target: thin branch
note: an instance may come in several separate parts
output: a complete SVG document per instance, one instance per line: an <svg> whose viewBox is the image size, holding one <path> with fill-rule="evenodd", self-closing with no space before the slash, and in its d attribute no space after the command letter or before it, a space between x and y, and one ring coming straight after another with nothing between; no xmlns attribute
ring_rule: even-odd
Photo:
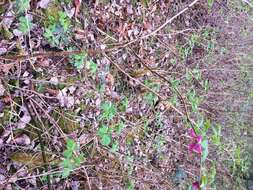
<svg viewBox="0 0 253 190"><path fill-rule="evenodd" d="M166 99L166 98L161 96L160 94L156 92L152 89L144 84L138 80L132 77L121 68L120 66L110 59L110 58L107 54L103 53L103 54L116 68L132 80L134 81L143 87L157 96L160 100L165 101ZM170 103L170 107L182 116L184 116L184 114L171 104Z"/></svg>
<svg viewBox="0 0 253 190"><path fill-rule="evenodd" d="M143 60L133 49L129 48L135 56L142 64L142 65L152 73L156 75L160 78L162 79L170 85L170 89L171 87L176 93L179 97L183 104L185 110L185 114L182 115L185 115L187 119L193 128L194 128L195 123L192 119L191 121L187 108L185 100L181 93L177 88L173 88L172 85L171 81L170 81L163 76L161 75L156 71L150 68Z"/></svg>

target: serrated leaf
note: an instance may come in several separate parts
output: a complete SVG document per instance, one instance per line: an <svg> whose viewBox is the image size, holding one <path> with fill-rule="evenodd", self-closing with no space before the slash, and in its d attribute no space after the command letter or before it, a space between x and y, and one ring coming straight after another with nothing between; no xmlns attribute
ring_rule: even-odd
<svg viewBox="0 0 253 190"><path fill-rule="evenodd" d="M71 158L72 156L72 151L68 149L64 151L63 154L65 158Z"/></svg>
<svg viewBox="0 0 253 190"><path fill-rule="evenodd" d="M101 144L105 146L108 146L111 142L111 136L107 134L104 134L101 139Z"/></svg>
<svg viewBox="0 0 253 190"><path fill-rule="evenodd" d="M110 149L112 153L113 152L114 153L118 151L119 149L119 143L117 141L112 144L112 148Z"/></svg>
<svg viewBox="0 0 253 190"><path fill-rule="evenodd" d="M98 129L98 135L101 136L102 136L107 133L108 129L108 127L104 125Z"/></svg>
<svg viewBox="0 0 253 190"><path fill-rule="evenodd" d="M69 168L64 168L63 171L62 176L63 178L67 178L70 174L71 173L71 169Z"/></svg>
<svg viewBox="0 0 253 190"><path fill-rule="evenodd" d="M67 148L68 150L72 150L73 151L77 149L77 146L74 140L72 139L67 139Z"/></svg>

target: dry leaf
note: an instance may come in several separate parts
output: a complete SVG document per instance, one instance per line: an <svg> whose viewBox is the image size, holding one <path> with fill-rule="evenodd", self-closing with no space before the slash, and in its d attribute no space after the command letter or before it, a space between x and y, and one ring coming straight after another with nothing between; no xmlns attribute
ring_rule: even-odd
<svg viewBox="0 0 253 190"><path fill-rule="evenodd" d="M43 8L44 9L48 8L49 4L50 4L51 0L42 0L38 2L37 7L39 8Z"/></svg>

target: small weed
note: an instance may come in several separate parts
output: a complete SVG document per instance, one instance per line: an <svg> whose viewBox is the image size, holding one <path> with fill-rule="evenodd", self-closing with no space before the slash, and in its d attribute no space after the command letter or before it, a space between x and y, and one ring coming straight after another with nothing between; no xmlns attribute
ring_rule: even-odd
<svg viewBox="0 0 253 190"><path fill-rule="evenodd" d="M84 67L85 61L87 58L87 54L86 52L82 52L84 53L73 55L71 55L70 58L71 59L70 62L77 70L80 70ZM74 49L70 48L68 50L70 51Z"/></svg>
<svg viewBox="0 0 253 190"><path fill-rule="evenodd" d="M112 139L112 129L107 126L104 125L99 128L97 133L100 138L101 142L102 145L107 146L111 143Z"/></svg>
<svg viewBox="0 0 253 190"><path fill-rule="evenodd" d="M187 93L187 96L192 108L192 111L195 112L198 110L198 106L199 106L202 100L201 98L197 96L196 92L194 89L190 91Z"/></svg>
<svg viewBox="0 0 253 190"><path fill-rule="evenodd" d="M64 159L61 163L62 167L63 165L63 170L62 177L65 178L69 176L71 172L72 171L76 168L80 166L82 161L84 160L84 158L83 154L81 154L78 156L75 155L75 152L78 151L78 147L74 140L70 139L67 139L67 142L66 149L63 153L64 157Z"/></svg>
<svg viewBox="0 0 253 190"><path fill-rule="evenodd" d="M46 25L45 29L44 36L47 40L51 46L56 47L60 45L62 43L66 45L68 42L68 37L69 35L71 22L69 18L65 12L61 11L60 11L55 15L49 15L48 18L47 22L44 24Z"/></svg>
<svg viewBox="0 0 253 190"><path fill-rule="evenodd" d="M18 11L16 12L20 13L23 13L27 11L30 7L30 1L28 0L16 0L16 1L15 5Z"/></svg>
<svg viewBox="0 0 253 190"><path fill-rule="evenodd" d="M24 16L20 17L19 18L19 25L18 30L19 30L24 34L26 34L30 31L32 27L32 23L28 17Z"/></svg>
<svg viewBox="0 0 253 190"><path fill-rule="evenodd" d="M105 119L109 121L113 119L113 118L116 114L117 110L115 106L114 107L113 103L109 102L106 102L101 105L102 115L102 117L101 115L102 119Z"/></svg>
<svg viewBox="0 0 253 190"><path fill-rule="evenodd" d="M128 106L129 101L127 97L125 97L119 106L119 110L122 112L125 112Z"/></svg>
<svg viewBox="0 0 253 190"><path fill-rule="evenodd" d="M87 69L89 69L92 75L95 75L97 71L98 67L98 65L94 62L91 60L86 62Z"/></svg>
<svg viewBox="0 0 253 190"><path fill-rule="evenodd" d="M151 92L146 92L148 93L145 93L143 98L146 103L150 105L156 105L154 104L158 101L158 97L155 94ZM145 80L144 84L149 87L153 89L154 91L158 91L160 88L160 86L151 82L152 81L146 80Z"/></svg>

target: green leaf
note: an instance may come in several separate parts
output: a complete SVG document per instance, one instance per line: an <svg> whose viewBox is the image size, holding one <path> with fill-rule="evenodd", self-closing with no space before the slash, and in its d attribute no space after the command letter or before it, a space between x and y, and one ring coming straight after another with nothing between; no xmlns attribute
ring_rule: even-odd
<svg viewBox="0 0 253 190"><path fill-rule="evenodd" d="M211 10L214 0L207 0L208 8L210 10Z"/></svg>
<svg viewBox="0 0 253 190"><path fill-rule="evenodd" d="M201 162L203 163L206 159L208 155L208 140L206 139L204 139L201 144L202 145L202 149Z"/></svg>
<svg viewBox="0 0 253 190"><path fill-rule="evenodd" d="M67 149L71 151L75 151L77 148L77 146L74 140L72 139L67 139Z"/></svg>
<svg viewBox="0 0 253 190"><path fill-rule="evenodd" d="M115 132L119 135L120 134L122 130L125 126L123 122L121 122L116 125L115 126Z"/></svg>
<svg viewBox="0 0 253 190"><path fill-rule="evenodd" d="M19 28L18 28L23 34L27 34L31 29L32 25L31 21L26 17L24 16L20 17L19 18Z"/></svg>
<svg viewBox="0 0 253 190"><path fill-rule="evenodd" d="M80 154L80 155L74 158L74 160L76 167L78 167L82 164L81 163L84 159L84 155L82 154Z"/></svg>
<svg viewBox="0 0 253 190"><path fill-rule="evenodd" d="M98 135L101 136L102 136L108 132L108 127L104 125L98 129Z"/></svg>
<svg viewBox="0 0 253 190"><path fill-rule="evenodd" d="M30 4L29 0L16 0L16 6L18 10L18 13L23 13L29 9L30 8Z"/></svg>
<svg viewBox="0 0 253 190"><path fill-rule="evenodd" d="M211 123L209 119L207 119L204 124L204 128L203 131L205 135L206 133L211 126Z"/></svg>
<svg viewBox="0 0 253 190"><path fill-rule="evenodd" d="M107 103L103 103L101 107L102 111L102 118L109 120L113 119L113 118L116 114L116 107L110 102L105 102Z"/></svg>
<svg viewBox="0 0 253 190"><path fill-rule="evenodd" d="M91 60L89 62L89 66L91 74L96 74L98 66L98 65Z"/></svg>
<svg viewBox="0 0 253 190"><path fill-rule="evenodd" d="M72 151L68 149L64 151L63 154L65 158L71 158L72 156Z"/></svg>
<svg viewBox="0 0 253 190"><path fill-rule="evenodd" d="M64 168L63 171L62 176L63 178L67 178L70 174L71 173L71 169L69 168Z"/></svg>
<svg viewBox="0 0 253 190"><path fill-rule="evenodd" d="M202 175L201 178L201 187L202 189L206 187L208 180L207 181L207 176L206 175Z"/></svg>
<svg viewBox="0 0 253 190"><path fill-rule="evenodd" d="M107 146L111 143L111 136L107 134L105 134L102 136L101 143L102 145Z"/></svg>
<svg viewBox="0 0 253 190"><path fill-rule="evenodd" d="M112 148L110 149L112 153L113 152L114 153L118 151L119 149L119 143L117 141L112 144Z"/></svg>

